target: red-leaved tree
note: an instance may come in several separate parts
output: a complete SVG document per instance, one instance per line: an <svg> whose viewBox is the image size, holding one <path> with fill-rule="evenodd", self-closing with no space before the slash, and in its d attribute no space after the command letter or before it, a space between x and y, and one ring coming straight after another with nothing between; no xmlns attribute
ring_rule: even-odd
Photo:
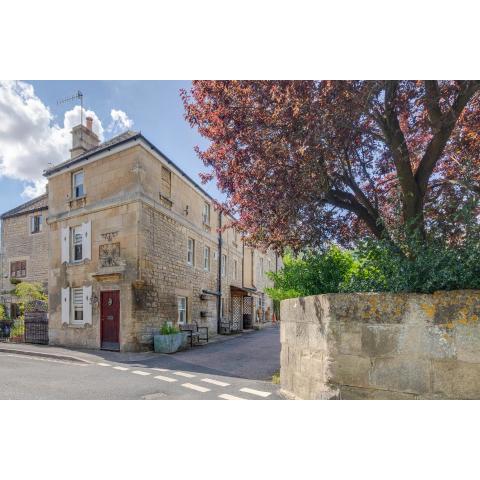
<svg viewBox="0 0 480 480"><path fill-rule="evenodd" d="M216 176L218 186L228 199L220 208L236 217L236 227L245 233L247 240L256 245L273 248L319 246L331 239L348 245L360 238L368 236L392 238L391 232L400 224L424 237L432 229L446 227L445 235L455 236L461 228L455 221L447 221L471 196L480 193L480 81L194 81L190 90L181 92L188 122L210 141L209 149L197 153L211 172L203 175L205 181Z"/></svg>

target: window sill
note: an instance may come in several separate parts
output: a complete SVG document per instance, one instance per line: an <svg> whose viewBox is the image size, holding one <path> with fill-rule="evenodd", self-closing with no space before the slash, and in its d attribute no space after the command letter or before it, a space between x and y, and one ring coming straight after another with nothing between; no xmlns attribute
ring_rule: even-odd
<svg viewBox="0 0 480 480"><path fill-rule="evenodd" d="M67 202L70 209L81 208L85 206L86 204L86 195L85 195L71 199Z"/></svg>
<svg viewBox="0 0 480 480"><path fill-rule="evenodd" d="M71 267L72 266L79 266L84 265L88 262L87 261L85 258L84 260L78 261L73 261L67 262L67 266Z"/></svg>
<svg viewBox="0 0 480 480"><path fill-rule="evenodd" d="M63 323L62 327L65 328L79 329L83 329L90 325L91 324L85 323L67 323L69 324Z"/></svg>

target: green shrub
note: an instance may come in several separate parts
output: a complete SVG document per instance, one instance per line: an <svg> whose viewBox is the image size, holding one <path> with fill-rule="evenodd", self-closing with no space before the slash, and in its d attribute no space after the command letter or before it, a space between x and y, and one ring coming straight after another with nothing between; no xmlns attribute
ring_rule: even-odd
<svg viewBox="0 0 480 480"><path fill-rule="evenodd" d="M6 320L6 313L4 305L1 305L0 303L0 321L5 320Z"/></svg>
<svg viewBox="0 0 480 480"><path fill-rule="evenodd" d="M473 289L480 289L480 242L471 239L460 245L449 245L437 240L431 240L427 242L411 242L399 249L384 241L369 241L361 244L355 252L356 261L353 268L349 271L340 288L344 292L386 291L391 292L409 292L430 293L440 290Z"/></svg>
<svg viewBox="0 0 480 480"><path fill-rule="evenodd" d="M11 331L10 336L13 337L23 336L25 331L24 317L20 317L16 319L15 318Z"/></svg>
<svg viewBox="0 0 480 480"><path fill-rule="evenodd" d="M16 286L15 291L15 295L19 298L21 302L27 302L35 300L47 301L47 296L44 294L42 285L39 283L31 282L21 282Z"/></svg>
<svg viewBox="0 0 480 480"><path fill-rule="evenodd" d="M412 238L394 243L384 240L368 240L360 243L355 250L347 251L334 246L323 252L307 252L295 257L289 254L284 257L284 266L279 272L268 274L274 282L274 287L266 290L268 294L275 300L325 293L352 292L407 292L430 293L440 290L480 289L480 237L478 228L472 228L457 243L447 242L440 236L430 236L426 239Z"/></svg>
<svg viewBox="0 0 480 480"><path fill-rule="evenodd" d="M339 292L345 278L355 265L355 259L353 254L336 246L332 246L324 252L307 251L296 257L289 253L283 257L284 267L278 272L268 272L269 277L274 281L274 287L265 289L269 296L275 300L325 293Z"/></svg>
<svg viewBox="0 0 480 480"><path fill-rule="evenodd" d="M163 335L170 335L179 333L181 331L176 327L174 326L169 323L164 323L161 328L160 333Z"/></svg>

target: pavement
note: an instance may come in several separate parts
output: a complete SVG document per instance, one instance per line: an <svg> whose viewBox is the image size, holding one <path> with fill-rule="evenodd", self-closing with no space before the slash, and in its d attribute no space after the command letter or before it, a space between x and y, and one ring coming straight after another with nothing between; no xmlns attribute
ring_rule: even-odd
<svg viewBox="0 0 480 480"><path fill-rule="evenodd" d="M152 352L136 353L125 353L94 350L77 350L47 346L16 344L0 344L0 399L217 399L230 400L243 399L248 400L281 399L277 385L272 384L271 376L279 370L279 357L280 351L279 328L275 326L233 337L222 337L221 340L170 355L157 354Z"/></svg>

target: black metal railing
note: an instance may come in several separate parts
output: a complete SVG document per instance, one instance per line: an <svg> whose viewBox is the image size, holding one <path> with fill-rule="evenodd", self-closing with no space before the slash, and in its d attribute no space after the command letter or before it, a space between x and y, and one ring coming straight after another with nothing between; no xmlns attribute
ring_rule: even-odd
<svg viewBox="0 0 480 480"><path fill-rule="evenodd" d="M48 318L46 313L42 312L29 312L25 314L25 318L21 317L14 320L6 320L0 321L0 342L19 343L48 344Z"/></svg>

